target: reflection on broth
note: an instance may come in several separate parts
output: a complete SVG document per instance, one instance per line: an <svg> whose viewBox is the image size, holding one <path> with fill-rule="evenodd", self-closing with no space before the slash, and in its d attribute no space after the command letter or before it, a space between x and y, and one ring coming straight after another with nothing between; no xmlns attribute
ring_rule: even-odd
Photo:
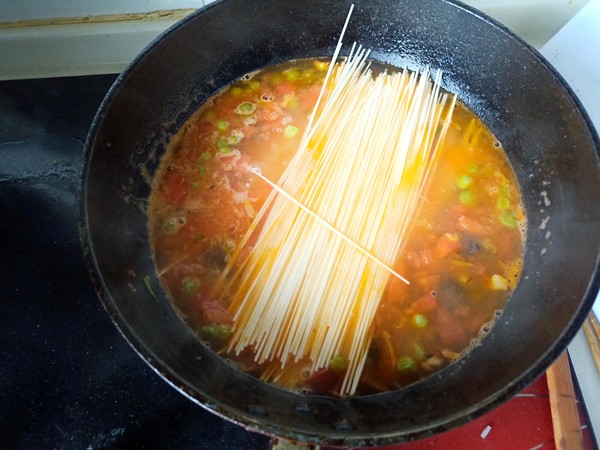
<svg viewBox="0 0 600 450"><path fill-rule="evenodd" d="M350 362L345 346L340 344L324 364L317 367L307 354L299 358L288 358L283 369L280 356L261 362L256 342L242 345L235 341L241 319L233 319L240 308L234 274L251 256L271 210L261 213L273 188L266 180L279 181L301 145L304 132L330 64L320 60L302 60L283 64L244 76L211 99L185 123L165 154L155 178L150 204L149 227L157 267L162 283L183 319L207 343L242 370L292 389L331 394L348 394L342 387ZM367 347L357 387L349 393L366 394L399 388L435 373L466 354L490 330L518 282L522 264L525 217L515 176L501 146L487 128L468 108L458 101L444 139L427 174L427 182L398 251L390 265L393 270L410 281L410 285L386 272L374 314L365 332ZM260 302L260 292L268 291L268 281L250 293L249 303ZM357 309L347 320L359 321L361 312ZM244 245L244 240L251 226L257 229ZM377 158L377 150L366 145L365 150ZM333 247L323 247L323 259ZM231 281L223 282L225 268ZM352 213L361 216L359 206ZM315 301L313 295L304 302Z"/></svg>

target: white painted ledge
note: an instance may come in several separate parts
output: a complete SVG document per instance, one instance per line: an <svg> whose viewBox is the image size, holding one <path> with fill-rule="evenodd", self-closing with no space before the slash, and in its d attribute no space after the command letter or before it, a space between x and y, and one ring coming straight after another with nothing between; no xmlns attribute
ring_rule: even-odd
<svg viewBox="0 0 600 450"><path fill-rule="evenodd" d="M0 80L114 73L122 71L137 54L159 34L175 23L176 19L162 19L150 14L147 19L127 21L110 21L92 23L52 24L52 19L43 18L50 23L46 25L0 27ZM464 2L479 9L507 26L535 47L540 48L572 17L586 4L588 0L468 0ZM214 0L203 0L202 4L210 3ZM178 20L185 14L179 14Z"/></svg>

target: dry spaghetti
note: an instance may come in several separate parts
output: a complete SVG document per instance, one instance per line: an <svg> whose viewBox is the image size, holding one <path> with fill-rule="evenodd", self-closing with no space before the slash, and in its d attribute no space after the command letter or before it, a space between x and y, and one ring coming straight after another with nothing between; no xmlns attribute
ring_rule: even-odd
<svg viewBox="0 0 600 450"><path fill-rule="evenodd" d="M335 357L342 356L347 363L346 374L341 389L341 394L352 394L356 390L370 343L370 327L389 276L401 276L391 270L419 204L420 197L435 160L436 151L449 123L455 100L440 92L441 72L437 72L433 83L428 77L427 68L420 73L404 71L374 75L367 64L368 50L353 47L348 59L334 66L323 87L322 101L305 131L300 147L277 184L265 178L274 188L240 246L247 243L256 229L260 229L256 243L243 261L239 260L240 252L234 253L222 277L222 292L231 299L230 309L234 319L233 334L227 350L238 354L250 346L258 363L273 362L283 369L288 362L310 358L312 373L324 367ZM271 370L262 375L267 379L277 371Z"/></svg>

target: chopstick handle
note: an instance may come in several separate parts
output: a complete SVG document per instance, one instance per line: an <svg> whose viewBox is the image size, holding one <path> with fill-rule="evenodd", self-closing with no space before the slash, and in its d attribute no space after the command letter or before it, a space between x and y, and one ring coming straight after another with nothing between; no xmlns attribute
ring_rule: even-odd
<svg viewBox="0 0 600 450"><path fill-rule="evenodd" d="M555 445L558 450L583 450L583 439L580 420L576 402L572 376L566 351L565 350L547 371L546 374L549 391L552 420L553 424Z"/></svg>

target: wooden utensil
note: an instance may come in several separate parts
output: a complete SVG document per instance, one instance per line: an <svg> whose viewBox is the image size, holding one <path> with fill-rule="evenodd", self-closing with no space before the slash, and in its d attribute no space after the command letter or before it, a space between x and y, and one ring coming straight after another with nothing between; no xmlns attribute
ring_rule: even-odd
<svg viewBox="0 0 600 450"><path fill-rule="evenodd" d="M547 371L546 374L549 391L551 411L553 424L555 445L558 450L576 450L583 449L583 440L580 421L576 401L571 371L567 354L565 350Z"/></svg>

